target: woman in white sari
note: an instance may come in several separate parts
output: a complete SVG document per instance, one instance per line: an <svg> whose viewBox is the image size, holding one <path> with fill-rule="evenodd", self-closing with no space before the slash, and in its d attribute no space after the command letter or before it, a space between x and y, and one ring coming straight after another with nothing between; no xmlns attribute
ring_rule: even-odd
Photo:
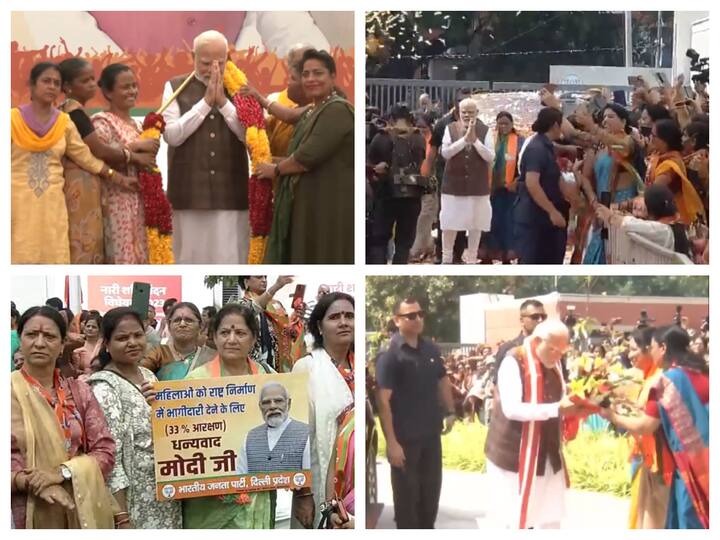
<svg viewBox="0 0 720 540"><path fill-rule="evenodd" d="M309 415L313 485L316 509L315 516L315 527L321 518L319 507L324 498L328 467L336 441L338 426L344 412L354 407L354 298L344 293L331 293L322 297L313 310L308 323L308 327L314 339L314 349L310 354L297 361L293 368L293 373L309 373L308 393L310 404L310 415Z"/></svg>

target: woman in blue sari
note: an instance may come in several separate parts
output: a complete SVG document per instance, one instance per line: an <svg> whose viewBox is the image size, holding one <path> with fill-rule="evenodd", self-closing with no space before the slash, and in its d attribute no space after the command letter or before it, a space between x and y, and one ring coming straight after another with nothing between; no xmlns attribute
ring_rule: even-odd
<svg viewBox="0 0 720 540"><path fill-rule="evenodd" d="M594 189L589 179L579 179L591 205L595 207L596 203L611 204L618 204L636 197L640 192L643 184L642 179L632 164L636 147L631 135L631 129L628 110L616 104L610 102L603 111L602 128L596 125L594 120L587 110L582 108L576 112L576 119L581 128L591 134L602 146L595 160L592 170L594 181ZM601 234L602 224L595 219L584 241L585 249L582 264L606 264L607 258L604 241Z"/></svg>
<svg viewBox="0 0 720 540"><path fill-rule="evenodd" d="M614 424L636 436L656 433L662 448L672 456L671 461L663 464L671 468L670 495L664 528L674 529L709 528L709 382L708 367L704 359L689 351L690 339L686 331L676 325L672 325L654 335L651 346L653 350L662 352L664 357L664 372L650 391L645 409L636 416L623 416L611 409L605 409L603 415Z"/></svg>

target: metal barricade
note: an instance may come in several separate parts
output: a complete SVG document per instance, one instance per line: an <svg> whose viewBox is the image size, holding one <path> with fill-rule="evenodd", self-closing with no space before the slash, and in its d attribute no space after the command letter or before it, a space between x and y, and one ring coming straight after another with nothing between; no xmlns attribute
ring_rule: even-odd
<svg viewBox="0 0 720 540"><path fill-rule="evenodd" d="M689 257L665 248L656 244L634 232L627 232L618 224L611 224L608 228L608 239L606 245L609 264L693 264Z"/></svg>
<svg viewBox="0 0 720 540"><path fill-rule="evenodd" d="M386 114L395 103L406 102L411 110L417 108L419 96L427 92L433 103L440 102L443 111L447 111L453 105L456 91L462 88L468 88L473 92L490 90L490 83L486 81L445 81L402 79L366 79L366 101L370 105L378 108L381 114Z"/></svg>

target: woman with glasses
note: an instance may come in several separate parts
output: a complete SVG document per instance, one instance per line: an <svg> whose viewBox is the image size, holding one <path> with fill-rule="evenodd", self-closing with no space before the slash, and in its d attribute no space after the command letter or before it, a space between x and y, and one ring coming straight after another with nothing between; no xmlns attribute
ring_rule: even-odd
<svg viewBox="0 0 720 540"><path fill-rule="evenodd" d="M188 302L181 302L173 305L168 314L168 326L171 338L167 345L160 345L151 350L140 364L151 371L162 381L183 379L191 370L204 364L212 359L216 353L212 348L200 345L202 317L199 310L195 304Z"/></svg>

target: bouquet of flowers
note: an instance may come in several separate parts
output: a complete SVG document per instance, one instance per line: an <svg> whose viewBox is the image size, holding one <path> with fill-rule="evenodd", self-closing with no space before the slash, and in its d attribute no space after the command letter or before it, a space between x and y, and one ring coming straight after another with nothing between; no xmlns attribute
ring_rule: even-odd
<svg viewBox="0 0 720 540"><path fill-rule="evenodd" d="M586 353L579 356L571 368L572 375L568 386L570 400L592 411L598 411L602 408L612 406L618 409L624 409L626 413L631 414L634 409L632 405L636 400L642 387L643 375L641 371L633 368L629 369L624 367L617 356L611 353L612 360Z"/></svg>
<svg viewBox="0 0 720 540"><path fill-rule="evenodd" d="M248 183L249 217L251 233L248 264L262 264L264 257L267 239L269 235L272 222L273 208L273 196L271 179L259 179L255 173L259 164L264 163L271 163L272 159L268 137L265 128L263 109L255 99L249 96L243 96L238 93L240 89L248 84L247 77L232 61L227 61L224 73L224 86L231 96L241 123L246 129L246 141L252 163L253 171Z"/></svg>
<svg viewBox="0 0 720 540"><path fill-rule="evenodd" d="M162 186L162 179L159 168L155 168L139 171L139 182L143 198L146 232L150 264L174 264L174 258L172 248L172 210ZM158 140L165 129L165 120L160 112L153 112L148 114L144 120L141 138Z"/></svg>

